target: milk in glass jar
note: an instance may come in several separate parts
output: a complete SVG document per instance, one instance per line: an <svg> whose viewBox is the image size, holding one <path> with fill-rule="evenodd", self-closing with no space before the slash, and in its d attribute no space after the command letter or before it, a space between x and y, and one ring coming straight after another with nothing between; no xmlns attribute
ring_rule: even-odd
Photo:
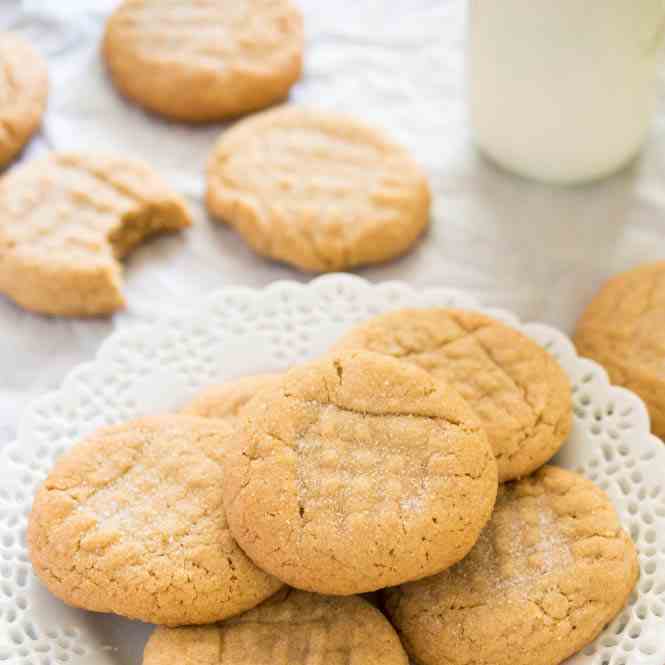
<svg viewBox="0 0 665 665"><path fill-rule="evenodd" d="M654 107L657 69L665 24L665 0L469 0L469 85L471 120L477 144L490 158L507 168L524 176L553 183L570 184L598 179L620 168L636 156L645 141Z"/></svg>

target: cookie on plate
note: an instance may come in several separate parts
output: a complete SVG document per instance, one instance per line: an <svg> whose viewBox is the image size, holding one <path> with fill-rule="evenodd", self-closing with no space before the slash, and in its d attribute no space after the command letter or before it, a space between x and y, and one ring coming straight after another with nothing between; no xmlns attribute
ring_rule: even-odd
<svg viewBox="0 0 665 665"><path fill-rule="evenodd" d="M431 575L459 561L471 548L491 514L497 490L497 467L485 434L467 404L455 391L437 382L421 369L385 356L361 351L331 355L288 371L275 389L262 392L245 407L237 443L226 457L224 499L230 529L241 547L257 565L290 585L310 591L342 595L365 592Z"/></svg>
<svg viewBox="0 0 665 665"><path fill-rule="evenodd" d="M99 612L112 612L126 617L167 625L199 624L220 620L252 608L277 591L282 583L260 570L245 556L228 531L222 500L223 477L222 469L232 437L232 429L225 422L182 416L165 416L145 419L102 430L66 453L56 464L36 495L29 521L28 540L33 569L52 593L71 605Z"/></svg>
<svg viewBox="0 0 665 665"><path fill-rule="evenodd" d="M21 150L40 126L47 102L48 90L48 75L46 62L42 58L22 36L8 32L0 32L0 168L11 161Z"/></svg>
<svg viewBox="0 0 665 665"><path fill-rule="evenodd" d="M644 265L618 275L609 280L594 298L578 321L574 342L580 355L586 356L601 364L607 371L612 382L634 391L646 402L650 415L653 433L665 439L665 262Z"/></svg>
<svg viewBox="0 0 665 665"><path fill-rule="evenodd" d="M500 486L494 515L470 554L455 566L434 577L386 591L387 610L411 656L421 665L454 665L471 662L477 665L558 665L593 640L624 606L638 578L638 562L635 546L621 527L608 497L590 482L577 474L547 465L531 477Z"/></svg>
<svg viewBox="0 0 665 665"><path fill-rule="evenodd" d="M406 151L381 133L343 115L294 107L283 107L245 119L221 135L209 162L206 204L211 214L234 227L257 253L292 265L304 271L325 272L385 261L406 252L415 242L428 224L430 197L427 179Z"/></svg>
<svg viewBox="0 0 665 665"><path fill-rule="evenodd" d="M280 379L280 374L263 374L244 377L218 385L211 386L205 389L195 398L182 409L182 414L209 418L218 418L234 420L238 418L243 407L260 391L276 386Z"/></svg>
<svg viewBox="0 0 665 665"><path fill-rule="evenodd" d="M498 463L499 477L501 482L528 475L549 460L562 446L571 429L571 387L565 374L554 358L537 344L520 332L484 314L458 309L433 308L399 310L380 315L353 329L336 344L337 349L354 348L383 353L407 361L424 369L434 378L446 381L460 393L473 408L486 431Z"/></svg>
<svg viewBox="0 0 665 665"><path fill-rule="evenodd" d="M408 665L407 656L393 628L380 612L359 597L329 597L287 589L242 616L218 624L199 627L157 628L151 636L145 648L143 665L278 665L342 665L346 664L379 665Z"/></svg>
<svg viewBox="0 0 665 665"><path fill-rule="evenodd" d="M190 122L211 122L261 109L287 97L290 87L300 78L302 67L303 35L302 15L290 0L205 0L193 3L188 0L125 0L115 11L107 22L103 45L103 56L113 83L122 94L144 108L172 119Z"/></svg>
<svg viewBox="0 0 665 665"><path fill-rule="evenodd" d="M184 202L146 164L124 158L95 155L53 153L13 168L0 179L0 291L26 309L46 314L66 316L87 316L108 314L124 306L120 260L145 238L160 232L179 230L190 225L191 221Z"/></svg>

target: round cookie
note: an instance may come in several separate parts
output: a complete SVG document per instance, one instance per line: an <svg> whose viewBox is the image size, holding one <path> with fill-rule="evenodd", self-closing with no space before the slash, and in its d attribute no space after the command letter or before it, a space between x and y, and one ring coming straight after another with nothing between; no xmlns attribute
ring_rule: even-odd
<svg viewBox="0 0 665 665"><path fill-rule="evenodd" d="M189 122L211 122L261 109L287 97L290 88L300 78L302 67L303 35L302 16L290 0L205 0L193 3L188 0L125 0L115 11L107 22L102 51L111 79L121 93L144 108L172 119Z"/></svg>
<svg viewBox="0 0 665 665"><path fill-rule="evenodd" d="M285 665L342 665L346 664L371 665L408 665L408 659L393 628L380 612L359 597L329 597L286 589L256 608L241 616L219 624L199 627L168 628L158 627L152 634L145 648L143 665Z"/></svg>
<svg viewBox="0 0 665 665"><path fill-rule="evenodd" d="M46 107L48 92L48 78L47 65L41 56L19 35L8 32L0 32L0 167L4 166L19 153L39 127Z"/></svg>
<svg viewBox="0 0 665 665"><path fill-rule="evenodd" d="M572 416L570 384L564 372L552 356L523 334L496 320L477 312L456 309L432 308L399 310L380 315L353 329L336 344L335 349L356 348L383 353L410 362L424 369L435 378L449 383L471 405L486 431L498 464L500 482L525 476L546 463L560 448L570 432Z"/></svg>
<svg viewBox="0 0 665 665"><path fill-rule="evenodd" d="M346 116L294 107L282 107L244 120L222 134L209 161L206 203L211 214L233 226L257 253L292 265L304 271L325 272L385 261L406 252L428 225L430 194L424 174L405 150L380 133Z"/></svg>
<svg viewBox="0 0 665 665"><path fill-rule="evenodd" d="M70 605L100 612L112 612L126 617L167 625L199 624L220 620L252 608L277 591L282 583L255 567L235 543L228 529L222 502L223 464L232 440L232 428L223 422L183 416L165 416L145 419L99 431L60 458L37 493L29 520L28 543L34 570L51 592Z"/></svg>
<svg viewBox="0 0 665 665"><path fill-rule="evenodd" d="M181 411L182 414L209 418L229 419L234 421L238 418L242 409L259 391L276 386L280 380L280 374L262 374L244 377L206 388Z"/></svg>
<svg viewBox="0 0 665 665"><path fill-rule="evenodd" d="M160 232L177 230L192 224L185 204L148 166L134 160L97 155L52 153L13 168L0 179L0 291L24 308L46 314L66 316L88 316L108 314L124 306L120 259L145 238Z"/></svg>
<svg viewBox="0 0 665 665"><path fill-rule="evenodd" d="M623 607L638 578L638 562L635 546L621 527L608 497L591 482L572 472L547 465L529 478L500 486L494 514L475 547L462 562L434 577L386 591L387 610L413 660L426 665L557 665L592 641Z"/></svg>
<svg viewBox="0 0 665 665"><path fill-rule="evenodd" d="M635 392L645 401L650 413L652 432L665 439L665 261L641 266L611 278L596 295L579 320L574 338L578 352L600 363L607 371L611 381Z"/></svg>
<svg viewBox="0 0 665 665"><path fill-rule="evenodd" d="M231 531L242 548L257 565L290 585L310 591L342 595L365 592L431 575L459 561L472 547L492 511L497 488L497 467L485 435L467 404L452 389L438 383L420 369L385 356L364 352L349 352L323 358L288 371L276 388L260 393L245 407L237 444L229 454L225 468L224 502Z"/></svg>

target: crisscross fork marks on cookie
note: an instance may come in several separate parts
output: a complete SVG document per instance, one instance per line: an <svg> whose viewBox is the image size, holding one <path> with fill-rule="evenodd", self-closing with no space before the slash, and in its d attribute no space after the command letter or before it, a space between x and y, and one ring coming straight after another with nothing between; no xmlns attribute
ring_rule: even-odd
<svg viewBox="0 0 665 665"><path fill-rule="evenodd" d="M0 186L0 247L4 249L0 266L0 290L26 308L45 313L69 316L107 314L123 306L124 300L121 291L121 267L116 259L122 258L142 240L157 233L177 230L189 226L191 221L183 200L170 190L164 182L143 163L109 156L53 153L18 166L4 177Z"/></svg>
<svg viewBox="0 0 665 665"><path fill-rule="evenodd" d="M500 489L495 512L477 543L465 559L439 575L388 591L387 608L413 657L425 665L467 665L472 662L481 665L546 665L561 662L590 642L623 607L637 579L638 565L635 547L621 527L608 497L589 481L571 472L554 467L546 466L528 478L505 484Z"/></svg>
<svg viewBox="0 0 665 665"><path fill-rule="evenodd" d="M168 629L158 628L148 642L145 653L144 665L169 665L174 662L180 662L185 655L195 656L196 665L237 665L242 662L259 665L407 665L407 658L394 631L383 615L360 597L325 597L293 590L287 590L278 594L253 610L221 624L196 628Z"/></svg>
<svg viewBox="0 0 665 665"><path fill-rule="evenodd" d="M136 3L134 7L128 4L115 28L123 30L127 38L139 38L140 53L149 60L169 60L176 48L181 58L203 67L221 68L225 66L239 69L255 67L265 61L265 50L275 48L283 36L284 7L282 3L271 0L259 0L225 3L222 9L219 0L199 1L195 3Z"/></svg>
<svg viewBox="0 0 665 665"><path fill-rule="evenodd" d="M496 493L496 464L484 434L466 403L453 391L433 381L423 370L384 355L354 351L312 362L287 372L275 389L261 393L246 408L239 447L233 450L225 466L225 502L230 528L241 546L257 563L291 585L321 593L345 594L373 590L401 580L425 576L449 566L467 553L490 514Z"/></svg>
<svg viewBox="0 0 665 665"><path fill-rule="evenodd" d="M96 611L112 611L124 616L169 625L210 622L232 616L256 605L280 588L282 583L257 569L236 545L227 527L222 498L223 486L222 460L232 437L233 427L222 421L181 416L160 416L102 430L74 448L57 463L36 496L28 530L31 558L36 572L55 595L74 605Z"/></svg>
<svg viewBox="0 0 665 665"><path fill-rule="evenodd" d="M316 618L308 620L303 617L276 621L252 620L237 624L233 631L222 633L222 643L232 640L238 651L246 653L248 662L260 662L261 657L271 663L303 663L303 665L335 664L344 665L350 662L353 641L345 629L343 636L326 618Z"/></svg>
<svg viewBox="0 0 665 665"><path fill-rule="evenodd" d="M431 493L440 490L453 477L454 451L436 448L437 437L441 434L441 424L424 418L421 429L412 432L413 417L408 415L398 416L380 416L343 410L333 405L321 405L320 417L297 439L295 450L297 454L298 492L301 514L305 524L323 514L340 526L352 514L358 512L372 512L376 514L398 510L407 522L415 517L428 504Z"/></svg>
<svg viewBox="0 0 665 665"><path fill-rule="evenodd" d="M571 427L571 408L570 385L564 372L547 352L523 334L483 314L462 310L433 308L416 310L408 309L380 315L353 329L339 341L335 348L363 348L406 360L424 369L434 377L450 384L470 403L486 430L499 466L500 479L504 481L527 475L547 461L563 443Z"/></svg>
<svg viewBox="0 0 665 665"><path fill-rule="evenodd" d="M403 252L412 244L428 222L429 190L424 175L405 150L376 131L344 116L291 107L284 107L243 121L221 137L211 157L208 170L207 206L216 217L234 226L258 253L291 263L304 270L323 271L384 260Z"/></svg>
<svg viewBox="0 0 665 665"><path fill-rule="evenodd" d="M530 497L519 504L511 502L505 491L500 489L493 518L483 531L477 544L470 554L468 565L460 566L460 576L471 580L482 569L487 584L499 594L526 588L538 578L562 571L573 563L573 554L569 543L562 534L558 525L558 516L552 511L545 496Z"/></svg>
<svg viewBox="0 0 665 665"><path fill-rule="evenodd" d="M303 33L301 13L290 0L203 0L196 1L124 0L107 21L103 45L103 54L113 81L123 94L148 109L176 120L195 122L215 121L261 109L285 98L291 85L299 78L302 68Z"/></svg>

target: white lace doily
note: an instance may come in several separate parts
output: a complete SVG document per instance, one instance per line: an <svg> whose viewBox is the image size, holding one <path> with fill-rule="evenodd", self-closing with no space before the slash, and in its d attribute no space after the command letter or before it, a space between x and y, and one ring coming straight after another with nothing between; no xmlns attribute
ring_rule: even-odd
<svg viewBox="0 0 665 665"><path fill-rule="evenodd" d="M282 281L262 291L228 288L188 309L163 318L153 325L131 328L108 338L94 362L73 370L60 390L32 404L21 423L18 440L0 452L0 663L44 665L69 664L122 665L141 663L140 654L150 627L118 618L79 611L65 606L42 588L31 571L25 548L25 529L33 492L61 451L100 426L180 405L204 385L249 373L282 369L322 353L351 325L380 312L404 306L456 306L479 308L476 302L460 293L443 289L415 290L401 283L370 284L354 276L334 275L315 280L306 286ZM592 645L570 661L576 665L663 665L665 658L665 446L650 434L646 408L633 393L609 385L605 372L595 364L577 357L571 343L562 333L541 324L521 324L504 310L483 310L521 329L557 356L573 382L575 416L572 434L557 463L585 474L608 492L640 550L641 578L629 605Z"/></svg>

